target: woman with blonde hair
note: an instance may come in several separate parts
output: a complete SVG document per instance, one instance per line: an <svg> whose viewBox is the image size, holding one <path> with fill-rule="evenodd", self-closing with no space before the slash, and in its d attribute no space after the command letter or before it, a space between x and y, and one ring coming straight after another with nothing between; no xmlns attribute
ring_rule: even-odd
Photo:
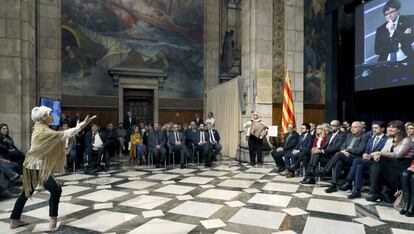
<svg viewBox="0 0 414 234"><path fill-rule="evenodd" d="M18 227L28 225L28 223L22 222L20 219L23 209L28 198L31 197L38 185L43 185L44 188L50 192L49 207L49 214L50 218L49 227L51 231L56 231L58 211L59 202L62 190L60 185L53 179L53 174L60 171L63 171L66 163L66 159L65 144L66 140L74 136L89 124L96 116L91 117L87 116L83 122L78 123L76 127L68 129L64 131L54 131L47 126L53 122L52 109L45 106L41 106L32 108L31 117L34 123L33 131L31 139L31 145L23 164L23 190L16 201L11 216L10 228L14 229Z"/></svg>
<svg viewBox="0 0 414 234"><path fill-rule="evenodd" d="M129 151L130 159L134 165L141 165L141 163L143 163L145 151L144 150L143 141L143 137L140 133L140 130L138 126L134 126L133 131L130 137L130 153Z"/></svg>

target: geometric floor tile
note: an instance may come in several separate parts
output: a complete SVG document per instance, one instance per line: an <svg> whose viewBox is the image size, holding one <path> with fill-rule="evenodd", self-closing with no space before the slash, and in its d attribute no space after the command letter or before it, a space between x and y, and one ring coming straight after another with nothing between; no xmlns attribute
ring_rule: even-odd
<svg viewBox="0 0 414 234"><path fill-rule="evenodd" d="M239 234L241 233L226 231L222 230L218 230L213 234Z"/></svg>
<svg viewBox="0 0 414 234"><path fill-rule="evenodd" d="M168 211L170 213L180 214L184 215L193 216L204 218L208 218L224 206L215 204L202 202L186 201L186 202Z"/></svg>
<svg viewBox="0 0 414 234"><path fill-rule="evenodd" d="M223 176L229 172L217 171L205 171L196 175L199 176L208 176L219 177Z"/></svg>
<svg viewBox="0 0 414 234"><path fill-rule="evenodd" d="M214 178L204 177L189 177L179 181L180 183L184 183L199 184L206 184L213 180L214 180Z"/></svg>
<svg viewBox="0 0 414 234"><path fill-rule="evenodd" d="M188 174L196 171L198 170L184 168L184 169L177 168L172 170L166 171L169 173L186 174Z"/></svg>
<svg viewBox="0 0 414 234"><path fill-rule="evenodd" d="M110 190L103 189L105 190L101 190L91 193L78 197L80 199L89 200L97 202L106 202L114 199L128 194L127 192L123 192Z"/></svg>
<svg viewBox="0 0 414 234"><path fill-rule="evenodd" d="M121 203L119 205L132 207L150 210L169 201L173 199L163 197L147 195L142 195L137 197L136 197Z"/></svg>
<svg viewBox="0 0 414 234"><path fill-rule="evenodd" d="M291 216L295 216L307 214L309 213L299 208L289 208L287 209L282 209L282 211L287 213Z"/></svg>
<svg viewBox="0 0 414 234"><path fill-rule="evenodd" d="M351 216L356 216L355 205L354 203L348 202L344 202L336 201L321 199L311 198L308 204L307 209L308 210L321 212L328 213L344 215Z"/></svg>
<svg viewBox="0 0 414 234"><path fill-rule="evenodd" d="M365 201L367 200L364 198L359 198L357 199L352 199L352 202L365 206L372 205L376 204L376 202Z"/></svg>
<svg viewBox="0 0 414 234"><path fill-rule="evenodd" d="M295 193L291 195L293 195L293 196L303 199L313 197L313 196L307 193Z"/></svg>
<svg viewBox="0 0 414 234"><path fill-rule="evenodd" d="M218 186L226 187L239 188L247 188L251 186L254 182L255 181L238 180L226 180L217 185Z"/></svg>
<svg viewBox="0 0 414 234"><path fill-rule="evenodd" d="M303 177L297 177L287 178L284 176L278 175L276 176L271 180L276 181L288 182L297 183L303 179Z"/></svg>
<svg viewBox="0 0 414 234"><path fill-rule="evenodd" d="M162 181L167 180L173 179L179 177L181 176L179 175L163 174L154 174L156 175L152 175L145 178L147 179L158 180L164 180Z"/></svg>
<svg viewBox="0 0 414 234"><path fill-rule="evenodd" d="M120 178L108 177L100 177L95 179L83 181L85 183L89 183L99 185L105 185L117 182L122 180L124 180Z"/></svg>
<svg viewBox="0 0 414 234"><path fill-rule="evenodd" d="M199 222L205 227L203 228L209 229L223 227L227 225L220 219L212 219L210 220L203 220Z"/></svg>
<svg viewBox="0 0 414 234"><path fill-rule="evenodd" d="M98 203L94 204L93 210L94 208L94 210L107 209L113 208L113 204L112 202L110 203Z"/></svg>
<svg viewBox="0 0 414 234"><path fill-rule="evenodd" d="M252 209L245 208L241 208L235 215L230 218L228 222L246 225L256 226L271 229L279 229L282 223L286 216L286 214L277 212Z"/></svg>
<svg viewBox="0 0 414 234"><path fill-rule="evenodd" d="M284 192L288 192L295 193L299 187L299 185L297 184L279 183L276 183L270 182L272 183L268 183L261 189L264 190L277 191Z"/></svg>
<svg viewBox="0 0 414 234"><path fill-rule="evenodd" d="M303 231L303 234L333 234L331 233L340 234L364 234L365 232L364 226L361 224L354 223L350 222L338 221L330 219L326 219L313 217L308 217Z"/></svg>
<svg viewBox="0 0 414 234"><path fill-rule="evenodd" d="M218 170L225 171L232 171L232 172L240 169L240 167L236 166L231 166L222 165L218 166L212 169Z"/></svg>
<svg viewBox="0 0 414 234"><path fill-rule="evenodd" d="M272 168L251 168L247 170L244 172L251 173L261 173L265 174L268 173L274 169Z"/></svg>
<svg viewBox="0 0 414 234"><path fill-rule="evenodd" d="M403 215L400 215L398 210L397 210L392 207L376 206L376 209L379 215L380 220L384 220L396 222L400 222L414 224L414 218L410 217L407 217Z"/></svg>
<svg viewBox="0 0 414 234"><path fill-rule="evenodd" d="M369 217L362 217L364 218L360 218L354 219L354 221L364 224L370 227L378 226L381 225L385 224L385 223L373 218Z"/></svg>
<svg viewBox="0 0 414 234"><path fill-rule="evenodd" d="M85 206L74 204L62 202L60 203L59 204L59 216L60 218L71 214L88 208L89 207ZM40 208L23 213L23 215L24 215L40 219L49 220L49 206L45 206Z"/></svg>
<svg viewBox="0 0 414 234"><path fill-rule="evenodd" d="M150 221L138 227L127 233L130 234L148 234L152 233L163 234L171 234L184 233L188 233L198 225L194 225L183 223L177 222L161 219L155 218Z"/></svg>
<svg viewBox="0 0 414 234"><path fill-rule="evenodd" d="M133 189L138 189L138 190L153 186L158 184L158 183L143 181L138 181L134 180L134 181L129 182L117 185L115 186L117 187Z"/></svg>
<svg viewBox="0 0 414 234"><path fill-rule="evenodd" d="M182 195L191 191L195 189L196 187L189 186L177 185L167 185L167 186L160 188L156 190L154 190L154 192L167 193L175 194L180 195Z"/></svg>
<svg viewBox="0 0 414 234"><path fill-rule="evenodd" d="M77 181L88 178L93 177L94 177L94 176L82 174L72 174L70 175L58 177L55 178L59 180L70 181Z"/></svg>
<svg viewBox="0 0 414 234"><path fill-rule="evenodd" d="M40 232L44 233L50 231L49 226L49 222L45 223L40 223L35 226L32 231L32 233ZM57 228L58 230L61 222L58 222L57 224Z"/></svg>
<svg viewBox="0 0 414 234"><path fill-rule="evenodd" d="M9 199L0 202L0 210L8 212L13 210L16 200L17 199ZM36 198L31 198L33 199L28 199L25 206L26 207L43 202L47 201L47 200Z"/></svg>
<svg viewBox="0 0 414 234"><path fill-rule="evenodd" d="M245 203L238 201L231 201L229 202L225 202L225 204L231 207L241 207L246 205Z"/></svg>
<svg viewBox="0 0 414 234"><path fill-rule="evenodd" d="M109 211L103 210L78 220L72 222L66 225L96 231L101 232L105 232L137 216L135 215L129 214Z"/></svg>
<svg viewBox="0 0 414 234"><path fill-rule="evenodd" d="M242 179L256 179L254 180L260 179L266 175L262 174L248 173L247 173L240 173L234 176L233 177L233 178Z"/></svg>
<svg viewBox="0 0 414 234"><path fill-rule="evenodd" d="M139 177L139 176L147 174L147 172L137 171L128 171L120 173L113 175L115 176L130 177Z"/></svg>
<svg viewBox="0 0 414 234"><path fill-rule="evenodd" d="M21 232L27 230L27 228L25 227L21 227L14 229L10 229L9 226L11 224L4 222L0 221L0 229L2 234L12 234Z"/></svg>
<svg viewBox="0 0 414 234"><path fill-rule="evenodd" d="M61 196L66 196L83 191L85 191L91 189L90 187L86 187L73 185L68 185L70 186L62 186L62 192ZM48 192L47 189L46 191Z"/></svg>
<svg viewBox="0 0 414 234"><path fill-rule="evenodd" d="M291 199L291 197L290 196L286 196L273 194L269 194L257 193L248 201L246 202L251 203L263 205L274 206L283 207L287 207Z"/></svg>
<svg viewBox="0 0 414 234"><path fill-rule="evenodd" d="M213 199L225 200L228 201L233 199L238 196L241 192L237 191L224 190L218 189L210 189L198 195L197 197Z"/></svg>
<svg viewBox="0 0 414 234"><path fill-rule="evenodd" d="M150 211L143 211L142 214L144 218L148 218L157 217L164 216L164 212L163 214L162 210L154 210Z"/></svg>
<svg viewBox="0 0 414 234"><path fill-rule="evenodd" d="M339 191L331 193L326 193L325 190L328 187L315 187L313 190L312 195L327 196L332 197L343 198L347 198L347 195L350 193L343 191Z"/></svg>
<svg viewBox="0 0 414 234"><path fill-rule="evenodd" d="M414 234L414 231L401 229L393 228L391 228L392 234Z"/></svg>

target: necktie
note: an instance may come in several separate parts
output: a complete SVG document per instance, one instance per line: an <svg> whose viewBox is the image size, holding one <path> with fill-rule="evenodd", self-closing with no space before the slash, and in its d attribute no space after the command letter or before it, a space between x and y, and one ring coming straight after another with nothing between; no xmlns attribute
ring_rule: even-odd
<svg viewBox="0 0 414 234"><path fill-rule="evenodd" d="M373 143L373 145L371 151L375 151L374 150L376 147L379 141L379 137L375 137L375 139Z"/></svg>
<svg viewBox="0 0 414 234"><path fill-rule="evenodd" d="M335 135L333 134L330 139L328 144L327 148L329 148L332 142L336 135L335 133Z"/></svg>

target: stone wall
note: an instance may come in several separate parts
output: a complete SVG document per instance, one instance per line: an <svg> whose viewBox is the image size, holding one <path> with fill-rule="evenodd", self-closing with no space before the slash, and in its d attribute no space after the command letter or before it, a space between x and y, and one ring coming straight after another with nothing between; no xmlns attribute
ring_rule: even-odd
<svg viewBox="0 0 414 234"><path fill-rule="evenodd" d="M11 132L10 133L14 140L16 145L24 150L28 148L30 140L30 126L31 128L30 113L31 109L36 103L35 58L35 1L31 0L0 0L0 86L2 91L0 93L0 121L8 124Z"/></svg>

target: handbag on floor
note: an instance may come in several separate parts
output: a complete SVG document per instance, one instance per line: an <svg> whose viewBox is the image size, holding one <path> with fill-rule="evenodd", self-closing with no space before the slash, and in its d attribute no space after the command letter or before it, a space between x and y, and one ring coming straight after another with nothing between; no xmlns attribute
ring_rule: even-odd
<svg viewBox="0 0 414 234"><path fill-rule="evenodd" d="M396 198L396 199L393 204L394 208L398 210L402 209L404 205L404 202L402 198L403 198L402 193L403 193L402 190L397 190L394 195Z"/></svg>

